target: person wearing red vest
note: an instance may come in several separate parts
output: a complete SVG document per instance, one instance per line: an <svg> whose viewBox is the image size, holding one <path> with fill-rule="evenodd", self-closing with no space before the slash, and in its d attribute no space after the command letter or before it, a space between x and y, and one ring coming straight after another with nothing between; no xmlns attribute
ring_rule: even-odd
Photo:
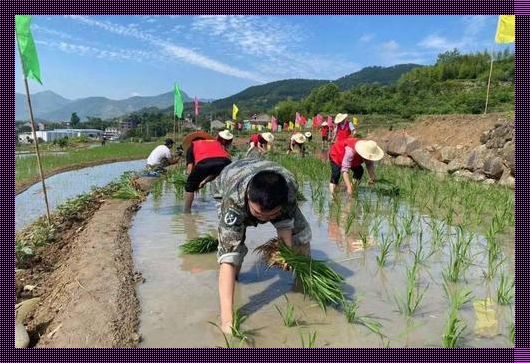
<svg viewBox="0 0 530 363"><path fill-rule="evenodd" d="M383 158L384 154L383 150L379 147L375 141L369 140L362 140L352 137L340 140L331 146L329 155L331 166L331 176L329 188L332 195L334 195L335 189L339 182L341 175L343 176L348 194L351 196L353 195L353 189L348 170L352 170L354 177L358 183L361 179L364 172L363 163L365 164L370 178L369 183L372 184L376 181L374 162Z"/></svg>
<svg viewBox="0 0 530 363"><path fill-rule="evenodd" d="M231 163L230 155L227 150L232 142L233 136L228 130L224 130L218 133L217 139L211 140L198 139L193 141L187 151L186 160L188 176L185 186L184 205L184 213L190 213L194 197L194 193L203 187L204 185L217 177L225 167Z"/></svg>
<svg viewBox="0 0 530 363"><path fill-rule="evenodd" d="M256 149L261 154L265 154L271 147L274 140L274 135L269 132L263 132L265 133L251 135L249 144L249 148L246 154L247 158L249 156L252 150Z"/></svg>
<svg viewBox="0 0 530 363"><path fill-rule="evenodd" d="M355 127L351 122L347 120L348 116L349 115L340 113L335 116L334 123L337 127L335 127L332 139L332 143L339 140L345 139L351 136L355 136Z"/></svg>

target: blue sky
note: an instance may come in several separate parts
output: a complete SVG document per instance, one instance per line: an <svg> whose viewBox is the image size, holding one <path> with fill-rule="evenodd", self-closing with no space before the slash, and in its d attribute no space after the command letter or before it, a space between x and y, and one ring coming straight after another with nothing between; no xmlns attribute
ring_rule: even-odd
<svg viewBox="0 0 530 363"><path fill-rule="evenodd" d="M505 46L494 44L497 16L34 16L32 28L39 55L43 86L31 81L30 88L32 93L49 89L71 99L92 96L102 96L114 99L122 99L136 95L151 96L169 91L175 81L192 97L209 98L223 98L253 85L289 78L334 79L373 65L388 66L403 63L433 64L439 53L455 48L464 53L489 49L502 50ZM16 75L16 92L24 92L17 52Z"/></svg>

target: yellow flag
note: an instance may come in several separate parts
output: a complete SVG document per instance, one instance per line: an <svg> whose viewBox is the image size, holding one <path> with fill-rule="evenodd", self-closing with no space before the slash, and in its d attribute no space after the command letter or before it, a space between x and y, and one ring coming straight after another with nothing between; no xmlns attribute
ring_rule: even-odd
<svg viewBox="0 0 530 363"><path fill-rule="evenodd" d="M270 121L267 125L267 129L272 130L272 124Z"/></svg>
<svg viewBox="0 0 530 363"><path fill-rule="evenodd" d="M356 127L359 123L359 120L355 117L352 118L352 122Z"/></svg>
<svg viewBox="0 0 530 363"><path fill-rule="evenodd" d="M235 105L237 104L233 104L233 109L232 116L233 120L236 120L237 118L237 114L239 110L237 106Z"/></svg>
<svg viewBox="0 0 530 363"><path fill-rule="evenodd" d="M498 43L513 43L515 40L515 15L500 15L498 19L497 32L496 31L495 41Z"/></svg>
<svg viewBox="0 0 530 363"><path fill-rule="evenodd" d="M291 131L294 129L294 123L291 121L290 120L288 130Z"/></svg>

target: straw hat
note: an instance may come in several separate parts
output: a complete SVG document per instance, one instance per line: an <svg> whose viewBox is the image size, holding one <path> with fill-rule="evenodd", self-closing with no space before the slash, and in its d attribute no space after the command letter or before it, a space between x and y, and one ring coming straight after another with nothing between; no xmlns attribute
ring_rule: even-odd
<svg viewBox="0 0 530 363"><path fill-rule="evenodd" d="M291 139L295 141L296 143L301 144L302 144L306 142L306 136L300 133L297 133L293 135Z"/></svg>
<svg viewBox="0 0 530 363"><path fill-rule="evenodd" d="M217 135L223 139L228 141L233 139L233 134L231 133L227 130L223 130L218 133L219 134Z"/></svg>
<svg viewBox="0 0 530 363"><path fill-rule="evenodd" d="M329 126L328 125L327 121L324 121L321 125L321 127L325 126Z"/></svg>
<svg viewBox="0 0 530 363"><path fill-rule="evenodd" d="M303 134L307 137L305 138L311 138L312 136L311 132L305 132L305 134Z"/></svg>
<svg viewBox="0 0 530 363"><path fill-rule="evenodd" d="M209 140L214 139L214 137L204 131L197 131L189 134L185 137L184 138L182 142L183 149L186 150L189 148L193 141L197 140L198 139L204 139Z"/></svg>
<svg viewBox="0 0 530 363"><path fill-rule="evenodd" d="M334 123L337 124L338 124L345 120L348 116L348 114L339 113L335 116Z"/></svg>
<svg viewBox="0 0 530 363"><path fill-rule="evenodd" d="M261 133L261 137L268 143L273 143L274 141L274 135L272 133L268 132L263 132L265 133Z"/></svg>
<svg viewBox="0 0 530 363"><path fill-rule="evenodd" d="M355 145L355 151L362 157L367 160L376 161L381 160L384 156L384 151L379 147L375 141L369 140L358 140Z"/></svg>

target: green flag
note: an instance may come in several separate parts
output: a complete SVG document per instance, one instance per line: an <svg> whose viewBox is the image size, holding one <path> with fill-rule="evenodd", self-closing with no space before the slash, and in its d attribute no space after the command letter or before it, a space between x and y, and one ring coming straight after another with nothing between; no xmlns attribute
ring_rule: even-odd
<svg viewBox="0 0 530 363"><path fill-rule="evenodd" d="M184 107L182 97L179 88L177 84L175 84L174 95L174 114L179 118L183 117L182 116L183 110Z"/></svg>
<svg viewBox="0 0 530 363"><path fill-rule="evenodd" d="M19 51L25 77L34 79L42 85L38 57L34 41L30 30L31 16L25 15L15 15L16 35Z"/></svg>

